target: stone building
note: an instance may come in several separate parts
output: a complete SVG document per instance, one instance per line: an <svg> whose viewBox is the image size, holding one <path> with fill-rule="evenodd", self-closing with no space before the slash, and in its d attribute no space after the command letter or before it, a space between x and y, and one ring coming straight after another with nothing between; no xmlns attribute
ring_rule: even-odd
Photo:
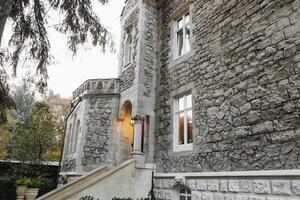
<svg viewBox="0 0 300 200"><path fill-rule="evenodd" d="M73 103L67 125L62 167L61 172L73 177L78 176L105 165L112 167L117 166L129 159L134 158L139 169L155 169L154 184L157 197L162 199L183 200L195 199L204 200L300 200L300 30L300 0L127 0L121 16L121 25L122 29L118 79L106 79L88 80L73 93ZM144 181L151 182L149 176L145 176Z"/></svg>

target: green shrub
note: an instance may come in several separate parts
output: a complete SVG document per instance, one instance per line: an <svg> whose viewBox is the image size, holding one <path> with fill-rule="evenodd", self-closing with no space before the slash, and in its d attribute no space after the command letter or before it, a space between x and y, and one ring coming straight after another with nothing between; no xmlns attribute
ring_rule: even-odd
<svg viewBox="0 0 300 200"><path fill-rule="evenodd" d="M15 185L18 186L26 186L30 180L29 178L25 177L20 177L22 178L18 178L15 182Z"/></svg>
<svg viewBox="0 0 300 200"><path fill-rule="evenodd" d="M78 199L81 200L100 200L98 199L94 199L94 197L90 196L85 196Z"/></svg>
<svg viewBox="0 0 300 200"><path fill-rule="evenodd" d="M33 178L28 178L28 181L26 183L26 187L31 188L39 188L44 185L46 181L45 178L44 178L40 176L39 177Z"/></svg>

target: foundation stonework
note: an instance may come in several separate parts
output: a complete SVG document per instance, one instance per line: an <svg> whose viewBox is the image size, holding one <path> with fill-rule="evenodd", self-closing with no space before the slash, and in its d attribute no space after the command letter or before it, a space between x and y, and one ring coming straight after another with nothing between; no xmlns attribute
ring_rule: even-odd
<svg viewBox="0 0 300 200"><path fill-rule="evenodd" d="M200 177L198 178L188 178L187 181L186 187L190 188L192 193L192 199L199 200L295 200L300 198L299 194L300 181L299 177L296 179L291 179L287 177L272 177L274 178L266 177L232 177L228 178L224 177L213 177L207 178ZM176 185L175 179L168 178L156 178L155 185L157 198L166 200L170 200L177 199L178 194L176 192L181 188Z"/></svg>

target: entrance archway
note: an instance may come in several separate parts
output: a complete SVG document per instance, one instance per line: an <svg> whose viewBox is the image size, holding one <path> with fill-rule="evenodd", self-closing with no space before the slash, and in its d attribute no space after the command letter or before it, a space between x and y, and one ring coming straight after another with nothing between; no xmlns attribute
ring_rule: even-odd
<svg viewBox="0 0 300 200"><path fill-rule="evenodd" d="M122 126L122 136L127 139L128 139L129 143L130 141L132 145L133 143L133 137L134 129L131 118L132 118L132 105L130 101L126 101L123 105L121 110Z"/></svg>
<svg viewBox="0 0 300 200"><path fill-rule="evenodd" d="M120 141L118 151L118 161L121 162L130 159L133 147L134 133L134 127L132 123L132 105L130 101L125 101L127 102L124 102L121 108L121 110L119 118L120 127L119 132L119 137Z"/></svg>

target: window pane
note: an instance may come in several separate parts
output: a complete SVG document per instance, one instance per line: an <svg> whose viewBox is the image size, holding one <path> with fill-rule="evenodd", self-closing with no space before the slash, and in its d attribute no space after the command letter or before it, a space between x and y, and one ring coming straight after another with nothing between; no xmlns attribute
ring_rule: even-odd
<svg viewBox="0 0 300 200"><path fill-rule="evenodd" d="M191 190L187 189L187 194L191 194Z"/></svg>
<svg viewBox="0 0 300 200"><path fill-rule="evenodd" d="M187 103L187 108L188 108L192 107L192 95L188 95L186 99Z"/></svg>
<svg viewBox="0 0 300 200"><path fill-rule="evenodd" d="M181 56L183 53L183 30L181 30L177 32L177 42L178 52L178 56Z"/></svg>
<svg viewBox="0 0 300 200"><path fill-rule="evenodd" d="M189 13L185 15L185 23L188 24L190 20L190 18Z"/></svg>
<svg viewBox="0 0 300 200"><path fill-rule="evenodd" d="M186 39L185 43L186 45L185 44L186 48L186 52L189 52L190 50L190 40L191 42L190 37L190 26L188 26L184 28L186 29L185 41Z"/></svg>
<svg viewBox="0 0 300 200"><path fill-rule="evenodd" d="M179 116L178 121L179 119L178 124L178 134L179 138L178 139L178 143L179 145L184 144L184 113L180 113Z"/></svg>
<svg viewBox="0 0 300 200"><path fill-rule="evenodd" d="M179 109L178 107L179 111L185 110L184 109L184 97L183 97L179 99Z"/></svg>
<svg viewBox="0 0 300 200"><path fill-rule="evenodd" d="M187 132L188 140L187 139L188 143L193 143L193 134L192 130L193 124L192 115L192 111L188 111L187 114L187 124L188 122L187 127L188 134Z"/></svg>
<svg viewBox="0 0 300 200"><path fill-rule="evenodd" d="M180 192L181 194L185 194L186 193L186 189L181 189Z"/></svg>
<svg viewBox="0 0 300 200"><path fill-rule="evenodd" d="M181 29L183 26L183 20L181 17L177 22L177 30Z"/></svg>
<svg viewBox="0 0 300 200"><path fill-rule="evenodd" d="M185 196L180 196L180 200L186 200Z"/></svg>
<svg viewBox="0 0 300 200"><path fill-rule="evenodd" d="M191 200L191 197L187 197L187 200Z"/></svg>

